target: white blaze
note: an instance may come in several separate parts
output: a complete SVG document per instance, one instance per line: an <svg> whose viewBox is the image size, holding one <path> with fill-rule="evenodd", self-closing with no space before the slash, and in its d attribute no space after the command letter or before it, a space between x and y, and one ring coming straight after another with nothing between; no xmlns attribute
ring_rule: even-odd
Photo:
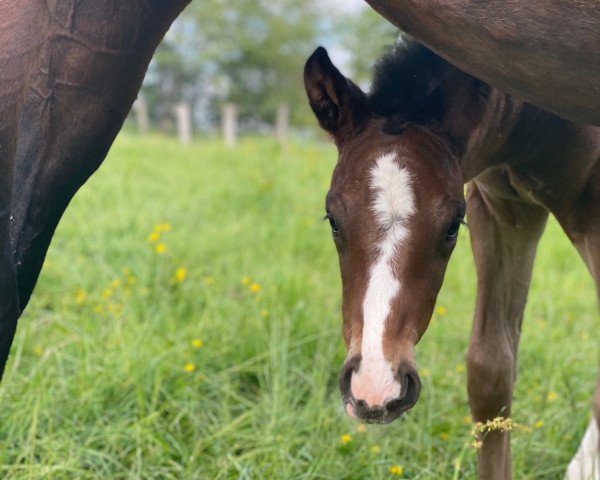
<svg viewBox="0 0 600 480"><path fill-rule="evenodd" d="M386 319L389 315L392 301L400 292L401 286L393 271L392 261L397 248L408 232L405 222L415 211L410 172L405 167L399 166L396 153L388 153L378 158L370 173L370 184L374 197L371 209L375 216L377 225L382 233L377 248L377 257L369 271L368 283L363 305L362 359L360 369L352 377L351 389L357 400L365 400L372 406L376 404L381 405L386 399L398 397L402 388L394 379L394 368L385 360L383 352L383 337Z"/></svg>

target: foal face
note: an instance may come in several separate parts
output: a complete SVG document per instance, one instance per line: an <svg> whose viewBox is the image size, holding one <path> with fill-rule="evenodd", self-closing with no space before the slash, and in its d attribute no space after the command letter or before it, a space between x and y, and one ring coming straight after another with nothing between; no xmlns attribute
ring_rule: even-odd
<svg viewBox="0 0 600 480"><path fill-rule="evenodd" d="M401 135L389 136L382 133L377 121L372 121L372 125L354 137L341 150L326 202L327 215L332 225L332 235L338 251L343 288L343 331L348 353L340 378L340 386L347 414L369 421L389 422L414 405L419 395L420 383L415 366L414 347L427 328L464 212L461 172L439 142L429 133L418 128L409 129Z"/></svg>
<svg viewBox="0 0 600 480"><path fill-rule="evenodd" d="M339 79L323 57L307 62L305 79L311 105L322 125L336 116L342 123L331 130L340 153L326 201L326 212L332 227L332 235L338 252L343 288L343 333L348 352L340 377L340 387L347 414L365 421L388 423L413 406L419 397L420 383L415 364L414 347L426 330L464 212L462 177L458 164L437 137L422 127L408 127L399 135L389 135L383 132L383 120L370 117L356 87L348 81ZM314 86L313 79L326 79L328 74L335 76L331 83L340 89ZM334 109L323 114L323 102L332 101ZM320 62L317 75L311 61Z"/></svg>

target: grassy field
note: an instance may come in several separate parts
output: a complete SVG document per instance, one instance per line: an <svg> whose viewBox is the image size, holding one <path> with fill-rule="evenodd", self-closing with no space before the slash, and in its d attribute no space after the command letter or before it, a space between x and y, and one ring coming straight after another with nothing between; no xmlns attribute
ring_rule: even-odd
<svg viewBox="0 0 600 480"><path fill-rule="evenodd" d="M466 230L462 230L430 328L417 349L417 361L423 384L421 399L405 418L390 425L361 428L343 414L336 379L345 354L340 334L340 285L336 256L327 224L322 222L324 198L335 159L334 149L326 145L297 145L284 152L267 140L248 140L231 150L208 140L185 148L170 139L121 135L102 168L78 194L59 227L33 298L21 321L0 393L0 478L48 479L99 478L188 479L337 479L390 478L437 479L475 478L476 465L466 393L464 357L469 336L475 279ZM587 425L598 362L596 334L598 318L592 281L555 222L551 222L541 245L521 343L514 411L513 453L515 478L560 478Z"/></svg>

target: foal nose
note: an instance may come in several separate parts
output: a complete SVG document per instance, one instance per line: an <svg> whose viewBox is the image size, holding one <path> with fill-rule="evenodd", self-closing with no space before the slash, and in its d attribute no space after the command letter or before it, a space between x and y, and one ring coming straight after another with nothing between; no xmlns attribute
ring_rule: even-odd
<svg viewBox="0 0 600 480"><path fill-rule="evenodd" d="M340 375L339 384L345 409L350 416L368 423L390 423L414 405L418 399L421 388L420 379L415 369L408 363L402 363L394 375L390 372L389 376L378 375L373 369L361 368L361 357L353 357L345 362Z"/></svg>

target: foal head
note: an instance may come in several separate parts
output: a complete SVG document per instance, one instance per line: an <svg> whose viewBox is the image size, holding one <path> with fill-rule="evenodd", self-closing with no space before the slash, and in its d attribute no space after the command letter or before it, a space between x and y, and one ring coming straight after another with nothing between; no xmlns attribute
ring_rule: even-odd
<svg viewBox="0 0 600 480"><path fill-rule="evenodd" d="M330 133L338 148L339 155L326 201L326 213L338 253L343 287L343 332L348 354L340 375L340 389L347 414L365 421L388 423L416 404L421 386L415 363L414 347L427 328L450 255L456 243L459 228L464 216L463 179L458 158L467 141L478 110L477 80L457 70L423 47L417 44L399 48L379 64L370 94L366 95L334 66L323 48L318 48L306 63L305 84L310 104L321 126Z"/></svg>

